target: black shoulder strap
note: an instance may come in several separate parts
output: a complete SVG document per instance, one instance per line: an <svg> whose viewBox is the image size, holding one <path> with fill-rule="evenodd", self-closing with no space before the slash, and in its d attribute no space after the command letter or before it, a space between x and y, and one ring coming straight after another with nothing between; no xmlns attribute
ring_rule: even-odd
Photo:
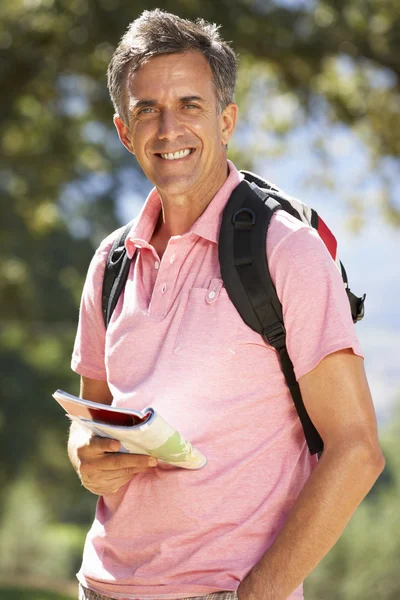
<svg viewBox="0 0 400 600"><path fill-rule="evenodd" d="M296 380L292 364L286 348L286 333L283 321L282 307L272 282L266 258L266 237L269 224L273 213L281 207L274 192L274 198L269 197L268 190L260 190L256 185L242 181L233 192L224 209L219 238L219 259L222 278L229 297L248 326L262 335L266 341L276 349L279 354L282 370L302 424L309 449L312 455L323 450L323 442L307 413L302 400L299 386Z"/></svg>
<svg viewBox="0 0 400 600"><path fill-rule="evenodd" d="M106 329L113 313L119 297L125 285L128 275L131 262L126 251L125 244L126 239L132 226L132 221L127 224L122 233L114 242L107 257L103 281L102 296L102 311Z"/></svg>
<svg viewBox="0 0 400 600"><path fill-rule="evenodd" d="M364 293L362 297L357 297L350 289L348 285L348 280L346 271L341 261L340 260L340 264L343 282L344 282L346 291L350 305L353 322L356 323L363 319L365 313L365 309L364 305L366 296Z"/></svg>

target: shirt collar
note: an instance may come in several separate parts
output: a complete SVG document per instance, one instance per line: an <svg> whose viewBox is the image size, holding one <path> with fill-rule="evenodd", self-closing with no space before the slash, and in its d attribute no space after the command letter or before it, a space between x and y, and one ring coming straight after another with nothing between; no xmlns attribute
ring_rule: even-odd
<svg viewBox="0 0 400 600"><path fill-rule="evenodd" d="M232 162L228 160L229 175L225 182L186 235L194 233L214 243L218 243L218 239L223 210L232 192L243 179L243 175L238 171ZM149 246L161 209L161 200L156 188L153 188L146 200L137 218L134 222L126 241L126 249L131 258L137 246Z"/></svg>
<svg viewBox="0 0 400 600"><path fill-rule="evenodd" d="M204 211L193 225L190 231L212 242L218 243L219 234L223 210L229 198L233 191L243 179L243 175L238 171L232 162L228 160L229 175L227 179Z"/></svg>

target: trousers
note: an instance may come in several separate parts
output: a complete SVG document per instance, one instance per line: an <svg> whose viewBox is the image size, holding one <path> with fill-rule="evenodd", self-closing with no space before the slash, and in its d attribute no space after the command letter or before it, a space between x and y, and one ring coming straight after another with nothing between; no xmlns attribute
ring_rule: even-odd
<svg viewBox="0 0 400 600"><path fill-rule="evenodd" d="M183 598L179 600L238 600L237 593L236 591L223 591L209 594L205 596L196 597L188 598ZM116 600L109 597L95 592L86 588L80 584L79 587L79 600ZM118 600L124 600L123 598Z"/></svg>

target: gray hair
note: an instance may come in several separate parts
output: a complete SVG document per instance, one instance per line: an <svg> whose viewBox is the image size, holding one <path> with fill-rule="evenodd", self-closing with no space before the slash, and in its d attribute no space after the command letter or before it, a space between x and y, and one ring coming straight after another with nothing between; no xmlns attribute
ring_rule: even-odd
<svg viewBox="0 0 400 600"><path fill-rule="evenodd" d="M153 57L165 54L174 54L195 51L202 53L210 66L216 91L217 107L220 114L228 104L233 102L236 83L237 56L229 44L222 39L218 31L219 27L202 19L194 21L187 20L159 9L144 11L141 16L131 23L115 51L108 66L108 88L116 112L125 124L129 123L129 116L125 97L127 74L137 71L144 62Z"/></svg>

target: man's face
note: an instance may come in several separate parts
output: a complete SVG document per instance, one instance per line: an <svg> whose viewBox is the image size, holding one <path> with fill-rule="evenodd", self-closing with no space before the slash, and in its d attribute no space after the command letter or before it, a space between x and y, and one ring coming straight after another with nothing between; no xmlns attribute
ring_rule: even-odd
<svg viewBox="0 0 400 600"><path fill-rule="evenodd" d="M195 52L154 57L144 64L127 79L129 124L125 124L116 116L115 123L122 142L136 157L145 174L161 193L182 195L205 192L220 170L226 171L226 145L236 123L236 105L230 105L219 116L211 69L203 55Z"/></svg>

